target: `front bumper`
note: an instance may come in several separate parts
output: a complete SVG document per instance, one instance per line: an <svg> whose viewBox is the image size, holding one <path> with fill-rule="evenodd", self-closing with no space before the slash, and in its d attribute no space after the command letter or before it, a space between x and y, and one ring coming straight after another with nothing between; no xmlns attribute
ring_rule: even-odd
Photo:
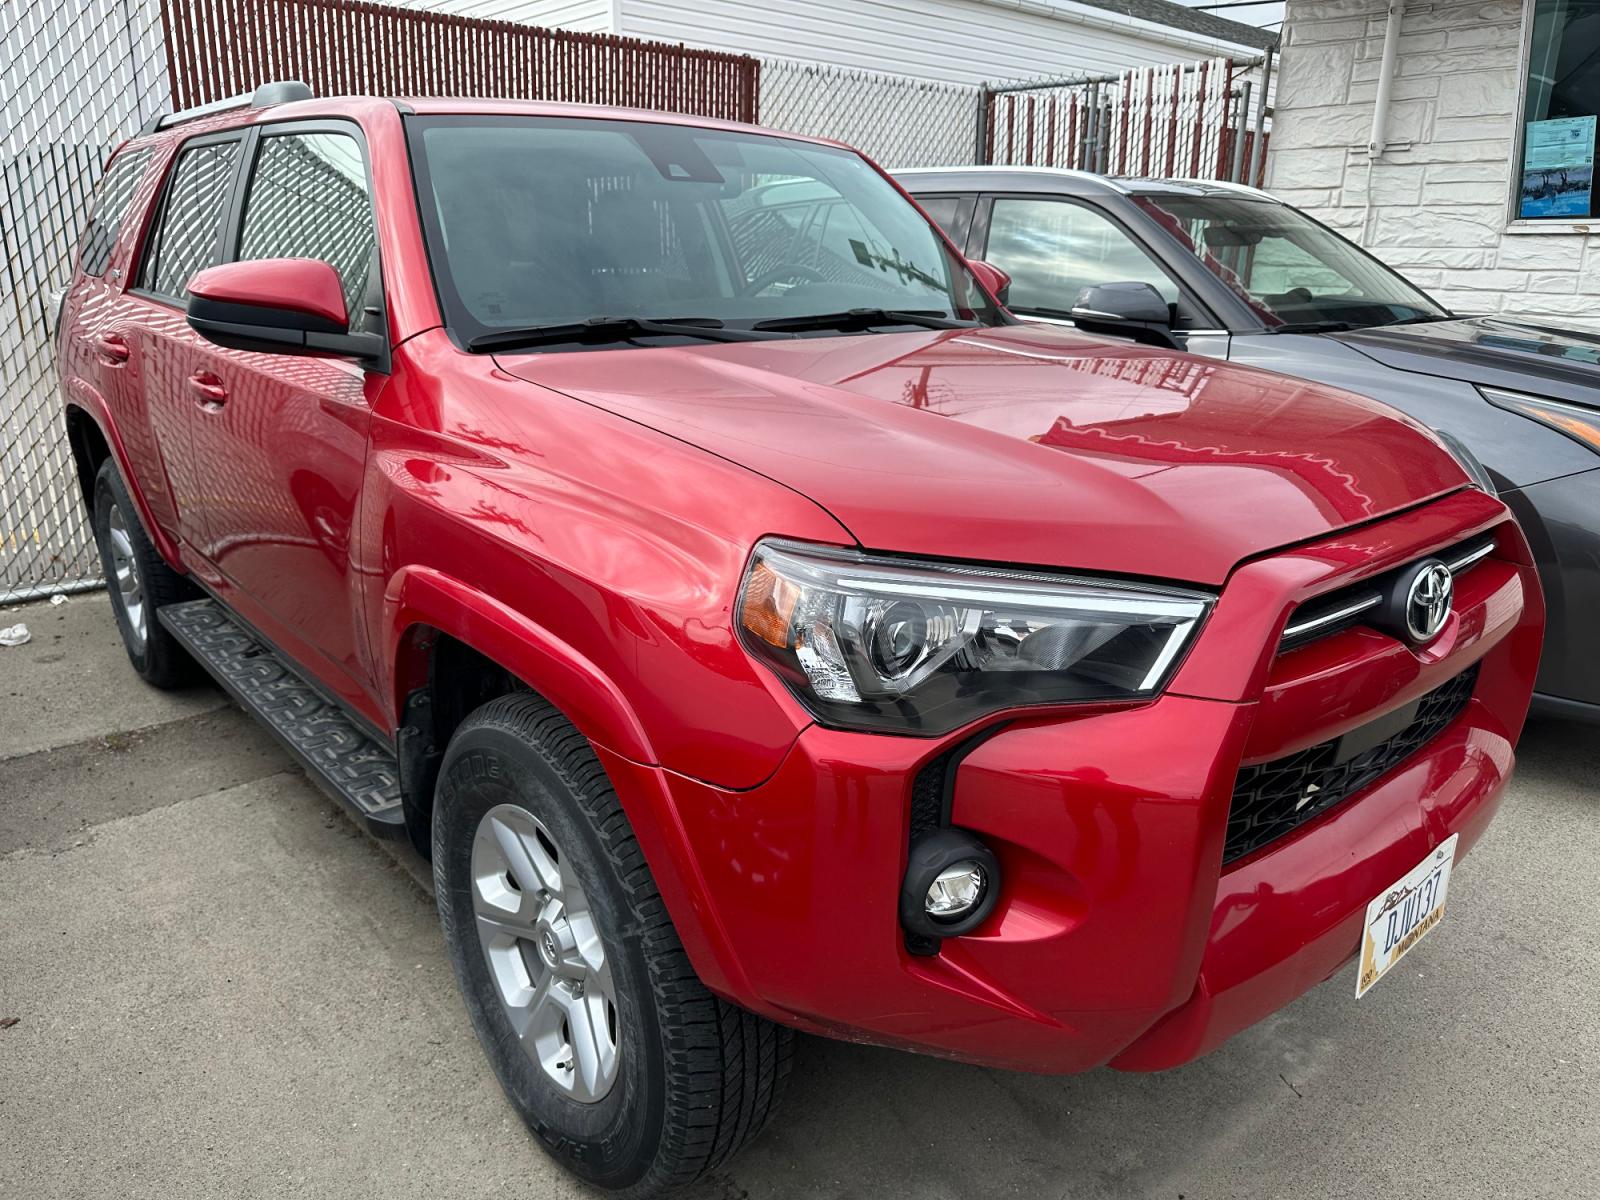
<svg viewBox="0 0 1600 1200"><path fill-rule="evenodd" d="M908 954L896 914L915 779L964 739L924 740L807 728L772 779L749 791L735 792L660 773L686 847L670 870L695 896L669 905L702 978L739 1004L810 1031L1021 1070L1071 1072L1106 1063L1133 1070L1171 1067L1205 1052L1325 978L1355 953L1365 905L1453 832L1466 850L1489 822L1510 769L1537 662L1543 608L1526 546L1498 503L1465 492L1393 521L1240 568L1169 692L1153 704L1025 716L969 745L954 770L952 824L975 832L1000 857L1003 892L994 913L971 935L946 940L931 958ZM1477 665L1474 697L1444 731L1378 782L1268 846L1223 868L1221 848L1239 765L1273 759L1357 727ZM1277 633L1301 599L1490 529L1498 530L1499 552L1461 581L1456 612L1436 643L1418 652L1369 630L1353 630L1278 656Z"/></svg>

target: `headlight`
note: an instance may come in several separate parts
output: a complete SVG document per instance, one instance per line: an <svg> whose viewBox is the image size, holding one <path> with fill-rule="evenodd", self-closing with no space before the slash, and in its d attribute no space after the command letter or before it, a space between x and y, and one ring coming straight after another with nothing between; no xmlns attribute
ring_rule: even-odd
<svg viewBox="0 0 1600 1200"><path fill-rule="evenodd" d="M774 669L825 724L930 735L949 731L987 712L1021 705L1142 698L1159 692L1213 600L1203 593L1070 577L890 558L773 540L758 545L738 601L738 625L746 646Z"/></svg>
<svg viewBox="0 0 1600 1200"><path fill-rule="evenodd" d="M1490 474L1473 452L1458 438L1444 429L1435 430L1436 435L1448 448L1476 487L1489 495L1493 496L1497 494L1497 489Z"/></svg>
<svg viewBox="0 0 1600 1200"><path fill-rule="evenodd" d="M1540 422L1596 451L1600 451L1600 410L1506 390L1481 386L1477 389L1490 403Z"/></svg>

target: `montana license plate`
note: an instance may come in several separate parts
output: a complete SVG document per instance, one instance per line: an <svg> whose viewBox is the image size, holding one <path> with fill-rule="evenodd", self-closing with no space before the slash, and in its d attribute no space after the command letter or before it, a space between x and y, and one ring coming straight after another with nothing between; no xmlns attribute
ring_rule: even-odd
<svg viewBox="0 0 1600 1200"><path fill-rule="evenodd" d="M1367 909L1360 956L1356 995L1360 998L1431 930L1443 918L1447 891L1458 835L1452 835L1400 880L1372 901Z"/></svg>

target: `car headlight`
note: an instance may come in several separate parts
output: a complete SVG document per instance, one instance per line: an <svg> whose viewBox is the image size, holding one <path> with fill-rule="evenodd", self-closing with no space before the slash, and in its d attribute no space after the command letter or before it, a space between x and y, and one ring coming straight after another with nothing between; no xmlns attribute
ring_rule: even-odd
<svg viewBox="0 0 1600 1200"><path fill-rule="evenodd" d="M1540 422L1596 451L1600 451L1600 410L1503 389L1479 386L1477 390L1492 404Z"/></svg>
<svg viewBox="0 0 1600 1200"><path fill-rule="evenodd" d="M1214 599L1205 593L1057 575L873 556L851 551L768 539L756 548L738 602L738 629L747 648L772 666L821 722L830 725L928 735L942 734L986 713L1012 706L1146 698L1160 691Z"/></svg>
<svg viewBox="0 0 1600 1200"><path fill-rule="evenodd" d="M1472 451L1459 438L1444 429L1435 430L1436 436L1447 446L1475 487L1491 496L1497 495L1497 489L1488 471Z"/></svg>

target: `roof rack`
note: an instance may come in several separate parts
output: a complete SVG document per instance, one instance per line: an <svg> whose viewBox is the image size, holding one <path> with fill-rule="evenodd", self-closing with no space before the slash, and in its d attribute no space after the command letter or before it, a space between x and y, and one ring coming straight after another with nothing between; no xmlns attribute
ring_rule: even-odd
<svg viewBox="0 0 1600 1200"><path fill-rule="evenodd" d="M302 81L272 81L259 86L251 93L245 93L176 112L155 116L141 131L141 137L178 124L238 108L257 108L312 98L313 94L309 86Z"/></svg>

